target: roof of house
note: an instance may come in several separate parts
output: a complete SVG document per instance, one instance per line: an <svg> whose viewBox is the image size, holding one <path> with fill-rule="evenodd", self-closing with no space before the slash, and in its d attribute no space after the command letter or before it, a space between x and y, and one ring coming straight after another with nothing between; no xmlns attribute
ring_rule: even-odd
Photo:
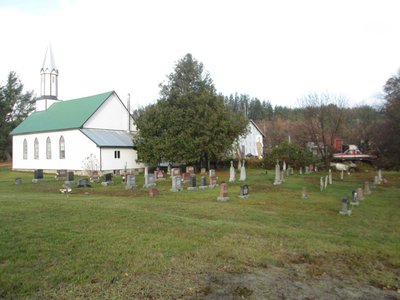
<svg viewBox="0 0 400 300"><path fill-rule="evenodd" d="M84 134L91 140L99 147L127 147L131 148L135 145L133 143L132 136L128 132L122 131L118 131L102 129L79 129Z"/></svg>
<svg viewBox="0 0 400 300"><path fill-rule="evenodd" d="M260 133L264 138L265 136L265 135L262 131L253 120L250 120L250 121L254 126Z"/></svg>
<svg viewBox="0 0 400 300"><path fill-rule="evenodd" d="M45 111L34 112L10 133L12 135L40 132L55 131L60 130L81 128L85 123L99 108L114 92L114 91L104 93L87 97L55 103L52 105Z"/></svg>

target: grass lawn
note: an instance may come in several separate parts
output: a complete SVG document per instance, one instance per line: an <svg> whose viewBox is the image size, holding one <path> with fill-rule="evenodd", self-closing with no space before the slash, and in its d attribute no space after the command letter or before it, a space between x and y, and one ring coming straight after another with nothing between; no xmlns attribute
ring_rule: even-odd
<svg viewBox="0 0 400 300"><path fill-rule="evenodd" d="M291 175L282 186L272 186L274 175L272 171L248 170L250 196L247 200L238 198L240 183L229 184L229 202L217 202L220 188L172 193L170 180L156 183L161 195L153 198L148 196L148 189L141 188L144 182L142 174L137 177L139 188L126 192L120 178L116 176L114 186L104 187L97 183L91 188L75 189L67 196L58 192L63 182L56 181L53 175L45 174L45 181L35 184L31 182L33 174L13 172L4 167L0 171L0 298L66 299L87 298L121 299L125 298L164 299L206 298L210 295L217 295L227 275L253 274L279 269L297 270L291 278L298 281L318 280L325 277L395 291L399 289L400 265L400 174L396 172L384 172L387 183L377 186L358 207L354 207L350 217L338 214L343 196L351 197L351 190L364 186L364 181L373 179L375 171L353 173L341 180L338 172L333 172L334 184L323 192L319 192L319 179L325 172L308 175ZM243 281L232 285L231 296L257 298L257 290ZM220 181L229 179L229 171L216 171ZM301 200L301 187L308 187L309 199ZM14 183L16 176L23 179L21 186Z"/></svg>

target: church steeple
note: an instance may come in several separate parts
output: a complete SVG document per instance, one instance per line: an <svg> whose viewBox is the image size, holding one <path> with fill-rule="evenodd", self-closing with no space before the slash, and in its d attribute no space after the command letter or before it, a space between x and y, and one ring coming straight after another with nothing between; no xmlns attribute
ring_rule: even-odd
<svg viewBox="0 0 400 300"><path fill-rule="evenodd" d="M53 104L58 101L58 70L55 64L54 56L52 50L50 43L47 48L42 67L40 71L41 78L40 95L36 102L36 111L41 111L46 110Z"/></svg>

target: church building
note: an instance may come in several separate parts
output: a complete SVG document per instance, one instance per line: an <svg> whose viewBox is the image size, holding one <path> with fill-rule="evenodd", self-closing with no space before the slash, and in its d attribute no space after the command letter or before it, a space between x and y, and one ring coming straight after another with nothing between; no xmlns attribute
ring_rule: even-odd
<svg viewBox="0 0 400 300"><path fill-rule="evenodd" d="M135 129L132 117L129 110L119 97L114 90L96 95L65 101L58 99L58 70L55 64L51 46L49 46L40 73L41 78L40 95L36 101L36 110L17 127L11 133L13 141L13 170L27 170L42 169L48 172L55 172L62 169L80 172L84 172L90 167L90 171L113 172L142 168L143 164L136 163L137 155L132 139Z"/></svg>

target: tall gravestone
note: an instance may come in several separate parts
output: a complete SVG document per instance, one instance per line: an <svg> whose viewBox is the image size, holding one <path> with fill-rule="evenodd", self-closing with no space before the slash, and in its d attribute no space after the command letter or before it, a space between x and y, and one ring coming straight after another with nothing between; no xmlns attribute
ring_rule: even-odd
<svg viewBox="0 0 400 300"><path fill-rule="evenodd" d="M229 200L228 193L228 187L227 183L223 182L222 182L220 186L220 193L218 197L217 198L218 201L225 201Z"/></svg>
<svg viewBox="0 0 400 300"><path fill-rule="evenodd" d="M34 178L32 180L33 183L37 183L43 180L44 178L43 173L43 169L38 169L34 170Z"/></svg>
<svg viewBox="0 0 400 300"><path fill-rule="evenodd" d="M230 164L230 173L229 182L235 182L236 178L235 180L235 170L233 165L233 161L231 161Z"/></svg>
<svg viewBox="0 0 400 300"><path fill-rule="evenodd" d="M172 179L172 186L171 191L173 192L177 192L182 191L182 185L181 176L177 175L178 176L173 176Z"/></svg>
<svg viewBox="0 0 400 300"><path fill-rule="evenodd" d="M145 177L145 184L142 186L145 188L150 188L155 186L156 185L155 183L154 174L147 174Z"/></svg>
<svg viewBox="0 0 400 300"><path fill-rule="evenodd" d="M245 181L247 179L246 176L245 161L246 160L243 160L240 173L240 181Z"/></svg>
<svg viewBox="0 0 400 300"><path fill-rule="evenodd" d="M324 189L324 178L322 177L320 177L320 191L322 192Z"/></svg>
<svg viewBox="0 0 400 300"><path fill-rule="evenodd" d="M239 197L245 199L247 199L249 196L249 188L247 184L243 185L241 185L240 188L240 192Z"/></svg>
<svg viewBox="0 0 400 300"><path fill-rule="evenodd" d="M328 176L329 180L329 184L332 185L333 181L332 183L332 173L331 169L329 169L329 173Z"/></svg>
<svg viewBox="0 0 400 300"><path fill-rule="evenodd" d="M208 188L206 176L201 176L200 184L199 189L206 189Z"/></svg>
<svg viewBox="0 0 400 300"><path fill-rule="evenodd" d="M370 187L370 183L369 181L365 181L364 186L364 194L366 195L370 195L371 193Z"/></svg>
<svg viewBox="0 0 400 300"><path fill-rule="evenodd" d="M362 188L357 188L357 197L359 201L363 201L365 200L363 190Z"/></svg>
<svg viewBox="0 0 400 300"><path fill-rule="evenodd" d="M308 199L308 194L307 189L308 188L304 187L302 189L302 194L301 198L304 199Z"/></svg>
<svg viewBox="0 0 400 300"><path fill-rule="evenodd" d="M132 174L130 174L126 176L126 184L125 188L126 190L130 190L135 188L137 187L136 182L136 176Z"/></svg>
<svg viewBox="0 0 400 300"><path fill-rule="evenodd" d="M275 179L273 184L276 185L280 185L281 183L281 181L280 168L278 160L275 166Z"/></svg>
<svg viewBox="0 0 400 300"><path fill-rule="evenodd" d="M193 190L197 189L196 182L196 177L193 173L192 175L191 173L190 178L188 190Z"/></svg>

